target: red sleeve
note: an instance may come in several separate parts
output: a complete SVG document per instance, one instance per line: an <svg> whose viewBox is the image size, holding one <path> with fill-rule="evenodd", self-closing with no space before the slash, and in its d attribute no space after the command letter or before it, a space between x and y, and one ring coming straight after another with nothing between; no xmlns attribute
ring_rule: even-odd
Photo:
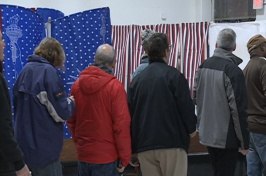
<svg viewBox="0 0 266 176"><path fill-rule="evenodd" d="M71 118L67 121L67 125L71 133L73 141L74 141L75 144L76 142L75 132L76 120L76 111L75 111ZM71 96L74 96L74 100L75 98L75 86L76 84L74 83L71 89Z"/></svg>
<svg viewBox="0 0 266 176"><path fill-rule="evenodd" d="M131 147L130 126L130 122L131 120L128 107L126 93L122 84L116 80L115 84L112 88L113 93L112 102L112 112L113 128L118 154L123 166L127 166L131 157Z"/></svg>

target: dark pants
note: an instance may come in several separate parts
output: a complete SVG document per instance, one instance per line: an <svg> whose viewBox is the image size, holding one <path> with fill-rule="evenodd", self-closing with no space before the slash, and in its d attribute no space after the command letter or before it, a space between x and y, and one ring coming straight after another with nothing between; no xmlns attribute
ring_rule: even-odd
<svg viewBox="0 0 266 176"><path fill-rule="evenodd" d="M33 176L63 176L62 172L62 168L61 164L59 160L58 160L51 162L44 166L32 168L30 168L31 171Z"/></svg>
<svg viewBox="0 0 266 176"><path fill-rule="evenodd" d="M16 176L16 174L13 170L13 172L5 173L0 172L0 176Z"/></svg>
<svg viewBox="0 0 266 176"><path fill-rule="evenodd" d="M208 150L210 157L213 169L214 169L214 176L234 176L236 168L238 157L238 149L221 149L210 147L208 147Z"/></svg>
<svg viewBox="0 0 266 176"><path fill-rule="evenodd" d="M250 136L250 145L249 152L247 156L247 164L248 168L247 170L248 176L260 176L263 174L266 176L266 135L264 134L252 133L251 131Z"/></svg>
<svg viewBox="0 0 266 176"><path fill-rule="evenodd" d="M0 153L0 176L16 176L15 170L13 165L12 165L4 159L4 158Z"/></svg>
<svg viewBox="0 0 266 176"><path fill-rule="evenodd" d="M117 161L111 162L113 163L101 164L97 164L87 163L79 161L78 164L78 176L119 176L117 170Z"/></svg>

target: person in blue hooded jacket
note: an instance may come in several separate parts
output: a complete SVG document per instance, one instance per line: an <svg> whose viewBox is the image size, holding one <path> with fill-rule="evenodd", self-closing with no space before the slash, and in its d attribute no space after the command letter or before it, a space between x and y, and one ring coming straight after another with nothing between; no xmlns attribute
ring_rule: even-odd
<svg viewBox="0 0 266 176"><path fill-rule="evenodd" d="M71 117L74 112L74 101L73 97L67 97L61 80L55 67L62 68L65 61L65 56L64 51L60 43L55 38L44 38L36 48L33 55L28 57L28 62L21 72L13 87L15 122L15 134L18 142L24 154L24 160L31 170L34 176L62 176L62 169L59 159L63 144L63 122L71 118Z"/></svg>

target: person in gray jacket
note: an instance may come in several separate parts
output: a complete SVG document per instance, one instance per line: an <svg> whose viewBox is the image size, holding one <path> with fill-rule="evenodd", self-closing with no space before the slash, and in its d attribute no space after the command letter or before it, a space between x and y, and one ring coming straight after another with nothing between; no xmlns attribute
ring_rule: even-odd
<svg viewBox="0 0 266 176"><path fill-rule="evenodd" d="M142 47L145 53L143 54L141 58L141 62L139 66L137 67L135 71L132 75L131 80L132 80L149 65L149 60L147 52L147 42L150 37L155 33L154 31L149 29L144 29L146 30L141 31Z"/></svg>
<svg viewBox="0 0 266 176"><path fill-rule="evenodd" d="M238 66L243 60L232 54L236 47L236 33L231 29L227 28L220 31L217 38L216 47L213 56L204 61L199 67L195 77L194 91L193 98L197 106L197 112L199 124L199 131L200 143L207 146L211 160L215 175L216 176L234 176L235 171L238 158L238 151L245 155L247 154L249 146L249 136L247 128L247 115L246 111L247 107L247 99L245 83L243 72Z"/></svg>
<svg viewBox="0 0 266 176"><path fill-rule="evenodd" d="M248 51L250 55L250 60L243 71L245 76L246 83L248 96L248 107L247 111L248 115L248 121L250 133L250 147L249 152L247 156L247 176L260 176L264 174L266 176L266 114L265 104L266 100L266 39L261 35L259 34L254 36L248 41L247 45Z"/></svg>

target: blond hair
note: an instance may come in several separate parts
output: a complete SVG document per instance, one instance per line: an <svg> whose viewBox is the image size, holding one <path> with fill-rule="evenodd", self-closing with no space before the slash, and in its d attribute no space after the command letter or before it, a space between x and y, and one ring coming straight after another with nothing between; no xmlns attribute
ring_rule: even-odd
<svg viewBox="0 0 266 176"><path fill-rule="evenodd" d="M54 38L44 38L40 43L35 49L34 54L42 57L48 61L53 65L56 67L63 69L64 67L65 58L65 54L63 49L59 41Z"/></svg>

